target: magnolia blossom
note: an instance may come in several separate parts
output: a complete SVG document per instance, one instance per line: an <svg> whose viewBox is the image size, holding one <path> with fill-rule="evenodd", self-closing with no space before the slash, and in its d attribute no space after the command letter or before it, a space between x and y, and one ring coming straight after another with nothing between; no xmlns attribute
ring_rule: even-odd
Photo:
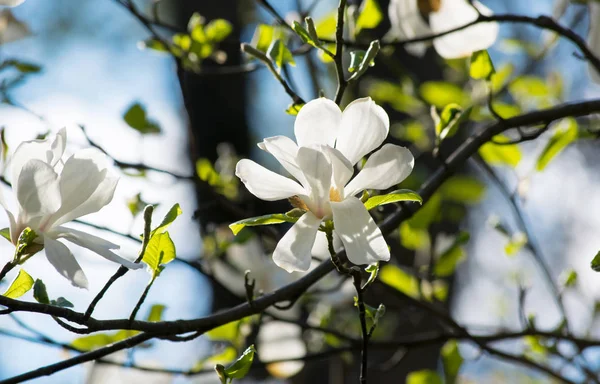
<svg viewBox="0 0 600 384"><path fill-rule="evenodd" d="M16 217L8 208L4 199L0 194L0 203L6 212L10 223L10 235L12 243L16 245L21 232L29 226L38 236L35 241L44 247L47 259L60 274L70 280L74 286L87 288L88 281L80 266L69 249L57 239L63 239L90 250L109 260L133 269L141 268L140 264L133 263L116 255L112 250L119 249L118 245L81 231L65 227L63 224L85 215L99 211L112 200L118 178L109 176L105 161L105 156L95 149L85 149L76 153L63 162L62 160L66 144L66 130L62 129L52 140L38 140L23 142L16 150L12 157L10 165L14 194L18 203L18 213Z"/></svg>
<svg viewBox="0 0 600 384"><path fill-rule="evenodd" d="M478 19L478 11L485 15L491 15L492 11L476 0L470 5L467 0L391 0L389 7L389 16L392 27L385 39L407 40L442 33L465 25ZM477 23L467 28L434 39L433 44L439 55L447 59L467 57L473 52L489 48L496 40L499 28L497 23L493 22ZM405 46L412 55L422 56L427 48L426 43L416 43Z"/></svg>
<svg viewBox="0 0 600 384"><path fill-rule="evenodd" d="M588 43L592 51L596 56L600 57L600 3L593 1L589 2L590 25L588 37ZM600 83L600 75L596 69L590 64L588 64L589 72L592 79L595 83Z"/></svg>
<svg viewBox="0 0 600 384"><path fill-rule="evenodd" d="M342 112L333 101L323 98L319 98L308 103L301 109L296 119L294 129L297 142L283 136L268 137L258 146L273 155L297 181L292 180L271 171L248 159L239 160L236 169L236 174L251 193L263 200L271 201L289 198L292 205L306 211L278 243L273 255L274 263L288 271L305 271L310 267L312 249L321 222L332 219L335 233L341 239L350 261L357 265L389 260L390 253L381 232L362 203L356 196L366 189L383 190L399 183L409 175L414 165L414 158L408 149L396 145L386 144L369 158L359 174L353 178L353 165L382 144L389 132L389 119L385 111L369 98L355 100Z"/></svg>

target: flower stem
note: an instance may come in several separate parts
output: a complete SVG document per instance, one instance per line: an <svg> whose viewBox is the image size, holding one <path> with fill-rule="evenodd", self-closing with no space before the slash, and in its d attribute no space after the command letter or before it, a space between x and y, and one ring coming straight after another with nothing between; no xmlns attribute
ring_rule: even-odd
<svg viewBox="0 0 600 384"><path fill-rule="evenodd" d="M353 281L357 294L356 304L358 308L361 327L362 338L361 359L361 363L360 384L367 384L368 349L368 345L370 334L367 329L366 312L363 295L364 291L361 285L361 275L360 270L353 270L352 273Z"/></svg>
<svg viewBox="0 0 600 384"><path fill-rule="evenodd" d="M152 278L146 287L131 314L128 321L132 322L135 318L141 306L145 300L149 292L149 291L155 280L155 277L152 277Z"/></svg>
<svg viewBox="0 0 600 384"><path fill-rule="evenodd" d="M0 281L2 281L5 276L17 265L17 263L13 261L11 261L7 263L0 272Z"/></svg>

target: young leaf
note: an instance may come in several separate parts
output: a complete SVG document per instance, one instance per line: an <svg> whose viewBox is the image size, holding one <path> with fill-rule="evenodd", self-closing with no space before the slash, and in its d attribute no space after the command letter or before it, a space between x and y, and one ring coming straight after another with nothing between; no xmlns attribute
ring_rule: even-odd
<svg viewBox="0 0 600 384"><path fill-rule="evenodd" d="M224 372L227 378L234 379L241 379L245 377L249 370L253 362L254 356L256 352L254 345L250 345L237 360L229 367L225 368Z"/></svg>
<svg viewBox="0 0 600 384"><path fill-rule="evenodd" d="M381 268L379 275L379 279L384 283L411 297L416 298L420 297L419 290L419 284L417 278L396 266L388 264Z"/></svg>
<svg viewBox="0 0 600 384"><path fill-rule="evenodd" d="M315 41L309 33L309 32L306 28L296 21L294 21L292 27L293 29L300 38L304 43L309 44L315 47L316 47L320 44L319 43Z"/></svg>
<svg viewBox="0 0 600 384"><path fill-rule="evenodd" d="M476 179L468 176L454 176L446 181L440 188L440 192L444 199L459 203L469 204L470 203L477 203L483 198L485 190L485 185Z"/></svg>
<svg viewBox="0 0 600 384"><path fill-rule="evenodd" d="M563 286L566 287L572 287L576 285L577 284L578 276L577 272L573 269L568 269L562 272L560 278Z"/></svg>
<svg viewBox="0 0 600 384"><path fill-rule="evenodd" d="M367 210L370 210L378 206L403 201L414 201L418 202L422 204L422 199L416 192L406 189L402 189L393 191L385 195L379 195L371 197L364 203Z"/></svg>
<svg viewBox="0 0 600 384"><path fill-rule="evenodd" d="M374 66L374 61L380 49L380 44L378 40L373 40L370 44L367 50L364 54L365 55L359 54L359 56L361 59L360 63L357 64L355 63L350 66L353 68L353 75L347 81L352 81L357 79L365 73L368 68Z"/></svg>
<svg viewBox="0 0 600 384"><path fill-rule="evenodd" d="M152 322L156 322L161 321L163 313L166 308L166 306L161 304L156 304L151 307L145 321Z"/></svg>
<svg viewBox="0 0 600 384"><path fill-rule="evenodd" d="M596 255L591 262L591 267L594 271L599 272L600 272L600 250Z"/></svg>
<svg viewBox="0 0 600 384"><path fill-rule="evenodd" d="M447 384L455 384L461 366L464 360L460 353L458 348L458 344L456 340L450 340L442 347L441 354L444 368L444 372Z"/></svg>
<svg viewBox="0 0 600 384"><path fill-rule="evenodd" d="M229 227L235 236L245 227L248 226L257 226L264 225L279 224L285 222L295 223L299 219L296 217L292 217L285 214L270 214L257 217L250 218L238 221L231 224L230 223Z"/></svg>
<svg viewBox="0 0 600 384"><path fill-rule="evenodd" d="M33 295L35 300L42 304L49 304L50 302L47 292L46 287L42 280L38 279L36 279L33 287L34 291Z"/></svg>
<svg viewBox="0 0 600 384"><path fill-rule="evenodd" d="M208 40L212 42L219 42L223 40L230 35L233 29L232 25L229 21L222 19L215 19L207 24L204 31Z"/></svg>
<svg viewBox="0 0 600 384"><path fill-rule="evenodd" d="M518 165L522 157L522 154L517 144L503 145L499 145L489 142L480 147L479 152L484 161L490 165L507 165L514 168ZM498 135L494 137L495 141L504 142L509 140L506 136Z"/></svg>
<svg viewBox="0 0 600 384"><path fill-rule="evenodd" d="M73 308L74 306L72 303L63 297L62 296L55 300L51 300L51 305L68 308Z"/></svg>
<svg viewBox="0 0 600 384"><path fill-rule="evenodd" d="M408 375L406 380L406 384L442 384L442 380L438 373L432 370L421 370L412 372Z"/></svg>
<svg viewBox="0 0 600 384"><path fill-rule="evenodd" d="M536 164L536 170L540 171L544 170L551 160L578 137L578 126L577 121L573 118L564 118L559 124L557 129L546 145L539 157Z"/></svg>
<svg viewBox="0 0 600 384"><path fill-rule="evenodd" d="M489 55L486 50L481 50L473 53L471 57L470 68L469 73L471 77L476 80L482 80L480 79L490 80L495 71L493 64Z"/></svg>
<svg viewBox="0 0 600 384"><path fill-rule="evenodd" d="M0 235L8 241L12 243L12 241L10 235L10 229L8 228L4 228L0 230Z"/></svg>
<svg viewBox="0 0 600 384"><path fill-rule="evenodd" d="M467 232L461 232L450 246L441 254L436 263L434 269L434 274L439 277L445 277L453 274L458 264L463 261L465 257L465 253L462 247L469 240L470 236Z"/></svg>
<svg viewBox="0 0 600 384"><path fill-rule="evenodd" d="M14 299L19 298L27 292L33 287L34 283L33 279L25 270L21 269L16 277L8 288L3 294L3 296Z"/></svg>
<svg viewBox="0 0 600 384"><path fill-rule="evenodd" d="M432 106L431 113L432 111L432 118L434 119L436 135L440 141L444 140L446 137L450 137L454 135L462 122L466 121L469 117L472 109L472 106L463 111L463 109L457 103L451 103L443 108L442 112L438 116L436 109Z"/></svg>
<svg viewBox="0 0 600 384"><path fill-rule="evenodd" d="M350 52L350 63L348 69L349 72L352 73L356 71L359 67L363 60L366 54L366 51L362 50L356 50Z"/></svg>
<svg viewBox="0 0 600 384"><path fill-rule="evenodd" d="M267 51L267 55L275 64L278 68L282 68L285 64L289 64L295 67L295 61L293 55L281 40L279 39L273 41Z"/></svg>
<svg viewBox="0 0 600 384"><path fill-rule="evenodd" d="M160 127L154 122L148 120L146 112L143 106L139 103L133 103L128 109L123 116L124 121L132 128L143 134L147 134L160 133L161 131Z"/></svg>
<svg viewBox="0 0 600 384"><path fill-rule="evenodd" d="M151 236L158 234L164 233L168 227L172 224L177 217L182 214L182 211L179 204L177 202L167 213L160 224L151 232Z"/></svg>
<svg viewBox="0 0 600 384"><path fill-rule="evenodd" d="M470 98L468 94L461 88L455 84L449 82L437 81L430 81L422 84L419 89L421 95L427 104L433 105L437 108L443 108L449 104L455 103L463 107L469 103Z"/></svg>
<svg viewBox="0 0 600 384"><path fill-rule="evenodd" d="M152 272L153 277L158 276L164 267L163 266L176 258L176 251L175 246L167 231L163 233L157 233L151 237L143 257L142 261L146 263Z"/></svg>
<svg viewBox="0 0 600 384"><path fill-rule="evenodd" d="M365 287L366 287L373 283L376 279L379 273L380 265L379 267L379 262L375 262L377 263L372 264L365 268L365 272L366 272L370 274L368 279L364 286Z"/></svg>

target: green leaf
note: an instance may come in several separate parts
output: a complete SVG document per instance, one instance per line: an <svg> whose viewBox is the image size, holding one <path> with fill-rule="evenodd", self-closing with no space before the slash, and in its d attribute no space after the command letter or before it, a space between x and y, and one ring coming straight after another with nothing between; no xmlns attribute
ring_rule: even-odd
<svg viewBox="0 0 600 384"><path fill-rule="evenodd" d="M364 55L362 55L360 63L354 68L352 76L347 81L353 81L357 79L365 73L368 68L375 65L374 61L380 49L380 44L378 40L373 40L370 44L367 50Z"/></svg>
<svg viewBox="0 0 600 384"><path fill-rule="evenodd" d="M115 333L110 334L106 333L102 333L84 336L76 339L71 342L71 346L81 351L89 351L109 345L119 341L121 341L138 333L137 331L122 330Z"/></svg>
<svg viewBox="0 0 600 384"><path fill-rule="evenodd" d="M599 272L600 272L600 250L596 255L591 262L591 267L594 271Z"/></svg>
<svg viewBox="0 0 600 384"><path fill-rule="evenodd" d="M526 236L523 232L517 232L510 237L509 242L505 246L505 253L509 256L514 256L526 245L528 240Z"/></svg>
<svg viewBox="0 0 600 384"><path fill-rule="evenodd" d="M368 326L369 328L377 326L379 320L385 315L386 309L385 305L381 304L376 308L370 306L365 303L365 312L367 320L371 323ZM356 296L354 298L355 302L355 306L358 306L358 300Z"/></svg>
<svg viewBox="0 0 600 384"><path fill-rule="evenodd" d="M141 193L137 193L137 194L129 199L128 199L126 203L129 210L134 217L144 210L144 209L149 203L145 201L141 198Z"/></svg>
<svg viewBox="0 0 600 384"><path fill-rule="evenodd" d="M154 50L160 52L169 52L168 48L160 41L156 39L152 38L146 40L138 42L138 47L141 49L149 49Z"/></svg>
<svg viewBox="0 0 600 384"><path fill-rule="evenodd" d="M33 293L34 299L38 302L44 304L49 304L50 302L47 292L46 287L42 280L38 279L36 279L33 288L34 292Z"/></svg>
<svg viewBox="0 0 600 384"><path fill-rule="evenodd" d="M167 231L163 233L157 233L151 237L143 257L142 261L147 264L152 272L153 277L158 276L164 267L163 266L176 258L176 251L175 246Z"/></svg>
<svg viewBox="0 0 600 384"><path fill-rule="evenodd" d="M300 109L306 104L301 103L299 104L293 103L289 105L285 112L290 115L292 116L296 116L299 113Z"/></svg>
<svg viewBox="0 0 600 384"><path fill-rule="evenodd" d="M355 50L350 52L350 63L348 69L349 72L352 73L356 71L359 67L363 60L366 54L366 51L362 50Z"/></svg>
<svg viewBox="0 0 600 384"><path fill-rule="evenodd" d="M321 44L319 40L315 40L313 37L306 28L296 21L294 21L292 27L293 29L300 38L305 44L308 44L314 47L319 47ZM308 18L306 20L310 19L312 23L312 19ZM314 28L314 23L313 26Z"/></svg>
<svg viewBox="0 0 600 384"><path fill-rule="evenodd" d="M406 113L413 116L421 112L425 109L425 104L420 100L402 87L402 86L395 83L384 81L375 80L368 85L368 93L378 104L387 103L395 110Z"/></svg>
<svg viewBox="0 0 600 384"><path fill-rule="evenodd" d="M468 119L472 110L472 106L463 111L459 104L451 103L443 108L442 112L438 115L434 106L431 109L432 118L434 119L436 136L442 141L447 137L453 136L459 128L460 124Z"/></svg>
<svg viewBox="0 0 600 384"><path fill-rule="evenodd" d="M477 51L472 54L470 64L470 69L469 71L470 77L476 80L482 80L480 79L490 80L492 76L495 72L494 66L488 53L487 50L480 50L482 51Z"/></svg>
<svg viewBox="0 0 600 384"><path fill-rule="evenodd" d="M420 93L423 99L429 104L433 105L437 108L442 108L449 104L455 103L463 107L469 104L470 96L458 86L452 83L440 81L431 81L423 83L420 87Z"/></svg>
<svg viewBox="0 0 600 384"><path fill-rule="evenodd" d="M441 354L444 368L444 372L447 384L455 384L457 379L460 368L464 361L464 360L460 353L458 346L458 342L455 340L450 340L442 347Z"/></svg>
<svg viewBox="0 0 600 384"><path fill-rule="evenodd" d="M545 169L551 160L576 139L578 135L578 126L577 121L573 118L565 118L559 123L557 128L553 135L548 142L538 158L536 165L536 170L541 171Z"/></svg>
<svg viewBox="0 0 600 384"><path fill-rule="evenodd" d="M356 31L357 35L362 29L372 29L376 28L383 19L383 15L379 5L376 0L365 0L362 4L359 15L356 21Z"/></svg>
<svg viewBox="0 0 600 384"><path fill-rule="evenodd" d="M462 247L469 240L470 236L467 232L461 232L455 239L453 243L439 256L434 268L434 273L436 276L443 277L449 276L453 274L458 264L464 260L466 255Z"/></svg>
<svg viewBox="0 0 600 384"><path fill-rule="evenodd" d="M8 241L12 243L11 237L10 234L10 228L4 228L0 230L0 235Z"/></svg>
<svg viewBox="0 0 600 384"><path fill-rule="evenodd" d="M244 227L249 226L255 226L277 224L285 222L295 223L299 219L296 217L291 217L284 214L269 214L261 216L250 218L238 221L231 224L229 226L234 235L237 235Z"/></svg>
<svg viewBox="0 0 600 384"><path fill-rule="evenodd" d="M560 279L564 287L573 287L577 284L578 276L577 272L573 269L568 269L562 272L560 278Z"/></svg>
<svg viewBox="0 0 600 384"><path fill-rule="evenodd" d="M273 61L278 68L282 68L284 65L289 64L295 67L295 61L293 56L291 52L280 39L278 39L273 41L266 52L268 57Z"/></svg>
<svg viewBox="0 0 600 384"><path fill-rule="evenodd" d="M401 244L404 247L411 250L420 250L427 249L430 244L430 238L429 233L427 229L413 227L410 222L406 221L400 224L399 233Z"/></svg>
<svg viewBox="0 0 600 384"><path fill-rule="evenodd" d="M365 282L365 287L366 287L372 284L376 279L378 275L380 267L379 266L379 261L375 263L370 265L365 268L365 272L369 273L369 277L366 283Z"/></svg>
<svg viewBox="0 0 600 384"><path fill-rule="evenodd" d="M59 298L55 300L51 300L51 305L68 308L73 308L74 306L72 303L63 297L59 297Z"/></svg>
<svg viewBox="0 0 600 384"><path fill-rule="evenodd" d="M432 370L422 370L420 371L415 371L410 373L407 377L406 384L442 384L442 380L438 373Z"/></svg>
<svg viewBox="0 0 600 384"><path fill-rule="evenodd" d="M254 345L250 345L237 360L230 366L225 369L224 372L227 378L232 379L241 379L245 377L249 370L253 362L254 356L256 352Z"/></svg>
<svg viewBox="0 0 600 384"><path fill-rule="evenodd" d="M161 131L160 127L154 122L148 120L146 112L144 108L141 104L136 102L130 106L123 116L124 121L132 128L143 134L147 134L160 133Z"/></svg>
<svg viewBox="0 0 600 384"><path fill-rule="evenodd" d="M204 31L208 40L212 42L219 42L223 40L230 35L233 29L232 24L228 21L224 19L215 19L207 24Z"/></svg>
<svg viewBox="0 0 600 384"><path fill-rule="evenodd" d="M166 306L161 304L156 304L151 307L145 321L152 322L156 322L161 321L163 313L166 308Z"/></svg>
<svg viewBox="0 0 600 384"><path fill-rule="evenodd" d="M509 86L509 90L513 96L520 99L534 97L532 98L537 98L549 96L550 92L548 85L545 79L539 77L526 75L517 77Z"/></svg>
<svg viewBox="0 0 600 384"><path fill-rule="evenodd" d="M238 336L240 324L241 324L242 320L236 320L238 321L233 321L215 328L211 330L206 333L209 339L213 340L224 341L228 341L234 344Z"/></svg>
<svg viewBox="0 0 600 384"><path fill-rule="evenodd" d="M502 65L499 69L495 71L491 78L491 88L494 93L499 91L502 87L503 88L514 71L514 65L510 63Z"/></svg>
<svg viewBox="0 0 600 384"><path fill-rule="evenodd" d="M522 158L522 154L517 144L503 145L499 145L489 142L480 147L479 153L485 162L491 165L507 165L514 168L518 165ZM499 142L506 142L509 140L506 136L498 135L493 138Z"/></svg>
<svg viewBox="0 0 600 384"><path fill-rule="evenodd" d="M368 211L374 208L379 206L402 201L414 201L418 202L422 204L422 199L416 192L406 189L401 189L389 193L385 195L379 195L371 197L365 202L365 206Z"/></svg>
<svg viewBox="0 0 600 384"><path fill-rule="evenodd" d="M19 298L27 292L33 287L34 283L33 279L25 270L21 269L16 277L8 288L3 294L3 296L14 299Z"/></svg>
<svg viewBox="0 0 600 384"><path fill-rule="evenodd" d="M5 61L1 64L4 66L10 66L14 68L20 72L26 74L37 73L41 72L41 66L31 63L19 61L17 60L10 59Z"/></svg>
<svg viewBox="0 0 600 384"><path fill-rule="evenodd" d="M165 232L168 227L173 223L178 216L182 214L182 211L179 204L177 203L172 206L172 207L167 213L160 224L151 232L151 237L156 234L160 234Z"/></svg>
<svg viewBox="0 0 600 384"><path fill-rule="evenodd" d="M379 275L379 279L384 283L413 298L419 298L420 295L419 290L419 284L417 278L398 267L390 264L387 264L381 268Z"/></svg>
<svg viewBox="0 0 600 384"><path fill-rule="evenodd" d="M485 190L485 185L476 179L468 176L454 176L446 181L440 188L440 192L444 199L455 202L468 204L471 203L477 203L483 198Z"/></svg>

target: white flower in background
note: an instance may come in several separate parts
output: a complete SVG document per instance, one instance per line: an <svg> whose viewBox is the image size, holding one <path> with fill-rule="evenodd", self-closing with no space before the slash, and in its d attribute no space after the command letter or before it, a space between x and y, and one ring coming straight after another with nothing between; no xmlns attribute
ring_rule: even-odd
<svg viewBox="0 0 600 384"><path fill-rule="evenodd" d="M590 1L589 6L590 24L588 36L588 43L592 52L598 57L600 57L600 4L596 1ZM600 75L596 69L590 64L588 64L589 73L593 81L600 84Z"/></svg>
<svg viewBox="0 0 600 384"><path fill-rule="evenodd" d="M23 3L26 0L0 0L0 6L4 6L13 7L17 6Z"/></svg>
<svg viewBox="0 0 600 384"><path fill-rule="evenodd" d="M311 262L311 252L321 221L333 219L335 233L341 239L350 261L358 265L389 260L390 253L381 232L362 203L356 196L366 189L384 190L403 181L412 171L414 159L409 150L401 146L386 144L369 158L359 174L351 180L354 170L353 165L382 144L389 132L389 119L385 111L369 98L358 99L348 105L343 113L331 99L319 98L308 103L301 109L296 119L294 129L297 142L283 136L268 137L258 146L273 155L297 182L273 172L248 159L239 160L235 172L249 191L260 199L271 201L289 198L293 205L306 211L278 243L273 255L274 263L289 272L308 270Z"/></svg>
<svg viewBox="0 0 600 384"><path fill-rule="evenodd" d="M486 15L491 15L492 11L476 0L470 5L467 0L391 0L388 10L392 28L386 36L386 40L407 40L442 33L467 24L477 19L479 13ZM473 52L489 48L496 40L499 29L498 23L493 22L479 23L467 28L434 39L433 44L439 55L447 59L467 57ZM423 56L427 47L427 43L414 43L406 46L407 51L416 56Z"/></svg>
<svg viewBox="0 0 600 384"><path fill-rule="evenodd" d="M22 39L31 35L31 33L27 25L14 17L13 13L9 9L5 9L0 11L0 44L5 44Z"/></svg>
<svg viewBox="0 0 600 384"><path fill-rule="evenodd" d="M74 286L87 288L88 283L87 278L71 252L63 243L57 240L61 238L88 249L111 261L121 264L129 268L136 269L142 266L117 256L112 250L120 247L103 239L62 225L77 218L100 210L112 200L118 179L108 175L105 156L95 149L85 149L76 153L63 162L62 158L66 145L66 130L62 129L52 140L36 140L21 143L11 158L10 167L13 190L18 202L18 214L16 218L8 209L5 200L0 194L0 203L7 213L10 223L10 234L12 243L16 245L21 232L28 227L34 230L38 236L35 241L43 246L47 258L60 274L70 280Z"/></svg>

